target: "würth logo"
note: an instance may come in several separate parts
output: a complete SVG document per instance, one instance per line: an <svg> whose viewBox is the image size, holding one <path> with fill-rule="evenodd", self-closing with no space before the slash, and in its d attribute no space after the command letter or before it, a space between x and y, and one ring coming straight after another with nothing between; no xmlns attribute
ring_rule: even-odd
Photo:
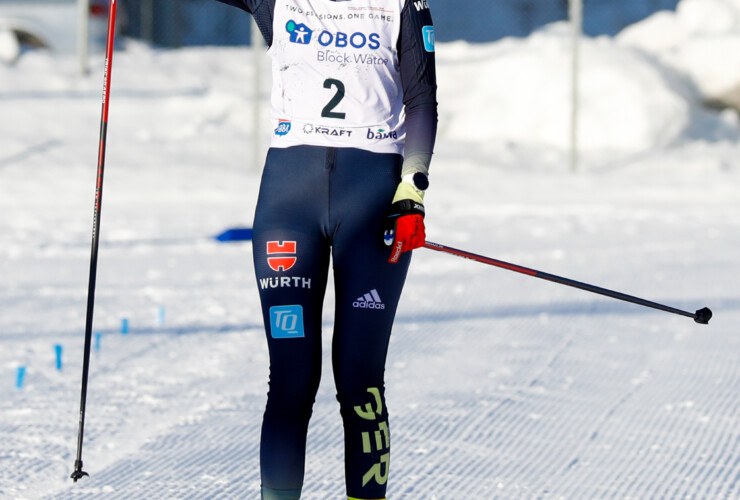
<svg viewBox="0 0 740 500"><path fill-rule="evenodd" d="M353 308L371 309L382 310L386 308L382 301L376 289L373 290L356 299L353 303Z"/></svg>
<svg viewBox="0 0 740 500"><path fill-rule="evenodd" d="M270 268L275 271L287 271L293 267L297 260L296 254L297 245L296 241L267 241L267 261Z"/></svg>

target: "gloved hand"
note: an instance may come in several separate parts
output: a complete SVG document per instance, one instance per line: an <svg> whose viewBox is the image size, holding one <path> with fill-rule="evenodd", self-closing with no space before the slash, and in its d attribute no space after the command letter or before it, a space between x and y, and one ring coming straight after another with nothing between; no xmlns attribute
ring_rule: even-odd
<svg viewBox="0 0 740 500"><path fill-rule="evenodd" d="M423 199L424 191L429 184L425 175L420 173L405 175L396 192L388 215L387 226L384 236L384 243L391 248L391 254L388 260L391 263L397 263L402 253L421 247L425 241L424 210Z"/></svg>

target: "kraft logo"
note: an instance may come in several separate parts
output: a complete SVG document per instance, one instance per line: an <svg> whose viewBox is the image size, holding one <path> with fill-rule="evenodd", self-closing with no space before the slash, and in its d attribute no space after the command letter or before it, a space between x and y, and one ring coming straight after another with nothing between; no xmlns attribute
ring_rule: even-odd
<svg viewBox="0 0 740 500"><path fill-rule="evenodd" d="M281 136L285 136L286 135L290 132L291 128L291 122L287 120L279 120L279 124L275 130L275 135Z"/></svg>
<svg viewBox="0 0 740 500"><path fill-rule="evenodd" d="M290 41L297 44L308 45L310 42L312 37L313 31L304 24L297 24L295 21L291 20L286 24L286 30L290 35Z"/></svg>
<svg viewBox="0 0 740 500"><path fill-rule="evenodd" d="M318 134L331 136L336 137L350 137L353 131L342 128L330 128L323 126L319 125L305 124L303 128L303 133L308 135L309 134Z"/></svg>
<svg viewBox="0 0 740 500"><path fill-rule="evenodd" d="M295 264L297 260L296 254L297 252L297 245L296 241L267 241L267 261L270 268L275 271L286 271L292 268ZM279 254L278 257L274 255Z"/></svg>
<svg viewBox="0 0 740 500"><path fill-rule="evenodd" d="M301 305L289 305L287 306L274 306L270 308L270 324L271 336L276 339L299 338L305 337L304 326L303 313Z"/></svg>

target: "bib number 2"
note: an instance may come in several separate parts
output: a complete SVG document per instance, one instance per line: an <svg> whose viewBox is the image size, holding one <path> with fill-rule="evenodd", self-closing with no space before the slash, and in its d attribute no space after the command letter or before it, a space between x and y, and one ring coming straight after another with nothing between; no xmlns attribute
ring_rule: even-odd
<svg viewBox="0 0 740 500"><path fill-rule="evenodd" d="M336 79L325 79L323 86L326 89L336 88L336 92L335 94L322 110L320 117L340 119L345 119L346 114L342 112L337 112L333 111L343 99L345 95L345 87L344 83Z"/></svg>

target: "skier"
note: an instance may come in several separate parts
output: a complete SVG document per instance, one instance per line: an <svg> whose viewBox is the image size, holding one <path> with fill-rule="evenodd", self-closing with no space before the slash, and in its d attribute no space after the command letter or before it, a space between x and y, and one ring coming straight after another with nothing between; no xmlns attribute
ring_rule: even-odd
<svg viewBox="0 0 740 500"><path fill-rule="evenodd" d="M218 0L251 13L267 43L273 63L273 85L271 103L272 139L263 173L253 227L253 255L270 356L269 392L262 425L260 461L263 500L292 500L300 498L303 483L307 429L320 379L322 308L331 254L336 298L332 353L333 370L344 429L346 491L349 499L385 499L389 471L390 438L384 390L384 368L391 329L413 250L424 244L424 198L437 125L434 30L427 0Z"/></svg>

